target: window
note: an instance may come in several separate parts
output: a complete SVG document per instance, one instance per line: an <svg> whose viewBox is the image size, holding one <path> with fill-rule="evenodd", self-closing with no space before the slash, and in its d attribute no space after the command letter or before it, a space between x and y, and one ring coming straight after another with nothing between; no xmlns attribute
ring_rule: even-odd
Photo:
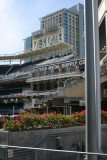
<svg viewBox="0 0 107 160"><path fill-rule="evenodd" d="M40 73L40 76L43 76L44 74L44 72L42 70Z"/></svg>
<svg viewBox="0 0 107 160"><path fill-rule="evenodd" d="M75 66L71 66L70 68L71 72L74 72L75 70Z"/></svg>
<svg viewBox="0 0 107 160"><path fill-rule="evenodd" d="M51 70L47 70L47 75L50 75L51 74Z"/></svg>
<svg viewBox="0 0 107 160"><path fill-rule="evenodd" d="M58 74L59 70L57 69L55 69L54 72L56 74Z"/></svg>
<svg viewBox="0 0 107 160"><path fill-rule="evenodd" d="M63 67L65 68L62 68L62 73L66 73L67 72L67 68Z"/></svg>
<svg viewBox="0 0 107 160"><path fill-rule="evenodd" d="M34 75L34 77L37 77L37 72L35 72Z"/></svg>
<svg viewBox="0 0 107 160"><path fill-rule="evenodd" d="M73 32L75 32L75 29L73 25Z"/></svg>

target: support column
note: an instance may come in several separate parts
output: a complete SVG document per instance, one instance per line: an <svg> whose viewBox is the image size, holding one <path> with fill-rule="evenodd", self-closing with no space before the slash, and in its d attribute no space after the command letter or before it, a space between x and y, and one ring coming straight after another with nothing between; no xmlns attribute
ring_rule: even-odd
<svg viewBox="0 0 107 160"><path fill-rule="evenodd" d="M70 67L67 68L67 73L68 73L72 72L70 71Z"/></svg>
<svg viewBox="0 0 107 160"><path fill-rule="evenodd" d="M46 108L46 112L48 115L48 104Z"/></svg>
<svg viewBox="0 0 107 160"><path fill-rule="evenodd" d="M37 75L37 77L40 77L40 72L38 72Z"/></svg>
<svg viewBox="0 0 107 160"><path fill-rule="evenodd" d="M99 63L99 46L98 19L98 0L85 0L85 39L85 49L86 63L85 61L86 66L84 67L86 67L85 72L86 70L86 152L100 152L101 150L101 121L100 94L100 85L99 78L100 80ZM86 160L97 160L97 156L95 155L88 155L87 157L88 159Z"/></svg>
<svg viewBox="0 0 107 160"><path fill-rule="evenodd" d="M11 58L10 60L10 66L11 64Z"/></svg>
<svg viewBox="0 0 107 160"><path fill-rule="evenodd" d="M47 90L47 84L48 83L44 82L44 90Z"/></svg>
<svg viewBox="0 0 107 160"><path fill-rule="evenodd" d="M72 113L72 106L70 106L70 116Z"/></svg>
<svg viewBox="0 0 107 160"><path fill-rule="evenodd" d="M20 66L22 64L22 60L20 58Z"/></svg>
<svg viewBox="0 0 107 160"><path fill-rule="evenodd" d="M54 69L51 70L51 75L54 75Z"/></svg>
<svg viewBox="0 0 107 160"><path fill-rule="evenodd" d="M62 68L59 69L59 74L62 74Z"/></svg>
<svg viewBox="0 0 107 160"><path fill-rule="evenodd" d="M79 66L75 66L75 72L79 73Z"/></svg>
<svg viewBox="0 0 107 160"><path fill-rule="evenodd" d="M40 91L40 83L37 83L37 91Z"/></svg>
<svg viewBox="0 0 107 160"><path fill-rule="evenodd" d="M31 83L31 91L35 90L34 89L33 83Z"/></svg>
<svg viewBox="0 0 107 160"><path fill-rule="evenodd" d="M51 81L51 90L54 89L54 81Z"/></svg>

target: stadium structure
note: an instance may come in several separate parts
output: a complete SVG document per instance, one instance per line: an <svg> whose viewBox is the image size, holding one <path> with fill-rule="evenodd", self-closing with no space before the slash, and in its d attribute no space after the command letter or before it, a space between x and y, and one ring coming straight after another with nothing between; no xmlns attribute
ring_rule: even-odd
<svg viewBox="0 0 107 160"><path fill-rule="evenodd" d="M79 111L85 109L85 75L84 71L85 66L84 51L84 8L82 4L78 4L68 9L62 9L51 14L45 16L40 19L40 30L32 33L31 36L24 39L24 52L14 55L9 55L1 56L0 59L2 61L9 61L10 65L0 65L0 114L11 114L14 106L15 112L19 112L22 109L31 109L40 113L54 111L60 112L64 114L70 114L75 111ZM101 103L102 109L106 109L107 88L106 67L107 58L105 54L106 52L106 45L105 41L101 40L102 33L102 29L101 29L104 18L100 17L99 20L99 29L101 44L100 42L101 58L100 64L101 66ZM20 61L19 65L11 65L11 63L14 60ZM98 14L100 14L100 9L101 4L99 2L99 9ZM23 60L25 64L20 64ZM104 33L105 40L107 38ZM105 30L106 33L106 27Z"/></svg>

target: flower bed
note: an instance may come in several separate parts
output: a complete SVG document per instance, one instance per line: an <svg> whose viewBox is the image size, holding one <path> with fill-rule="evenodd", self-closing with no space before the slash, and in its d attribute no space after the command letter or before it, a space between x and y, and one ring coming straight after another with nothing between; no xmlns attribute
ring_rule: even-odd
<svg viewBox="0 0 107 160"><path fill-rule="evenodd" d="M55 114L57 113L56 112L48 113L50 114L45 114L45 113L41 115L39 114L27 112L22 113L16 116L15 120L10 119L9 117L2 119L2 123L4 121L3 129L7 131L19 131L35 129L42 128L61 128L75 126L81 126L85 125L85 110L80 112L75 112L74 114L70 115ZM101 122L103 123L107 123L107 112L105 111L101 111Z"/></svg>

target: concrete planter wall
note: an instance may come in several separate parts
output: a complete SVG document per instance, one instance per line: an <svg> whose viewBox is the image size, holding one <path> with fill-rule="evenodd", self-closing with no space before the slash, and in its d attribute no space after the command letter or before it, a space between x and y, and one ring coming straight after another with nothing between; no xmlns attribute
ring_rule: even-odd
<svg viewBox="0 0 107 160"><path fill-rule="evenodd" d="M53 129L48 129L38 130L28 131L14 132L0 131L0 144L18 146L33 146L33 144L44 136L45 138L45 140L37 147L44 148L58 149L71 150L78 150L78 149L82 151L84 149L85 139L85 127L83 126L80 126L76 127L63 128ZM32 154L29 154L17 156L9 159L13 160L20 160L24 159L29 160L52 160L61 158L61 160L64 158L65 160L65 157L70 156L69 154L56 153L41 151L34 151L36 152L32 152ZM102 149L106 154L107 152L107 124L103 125L102 126Z"/></svg>

